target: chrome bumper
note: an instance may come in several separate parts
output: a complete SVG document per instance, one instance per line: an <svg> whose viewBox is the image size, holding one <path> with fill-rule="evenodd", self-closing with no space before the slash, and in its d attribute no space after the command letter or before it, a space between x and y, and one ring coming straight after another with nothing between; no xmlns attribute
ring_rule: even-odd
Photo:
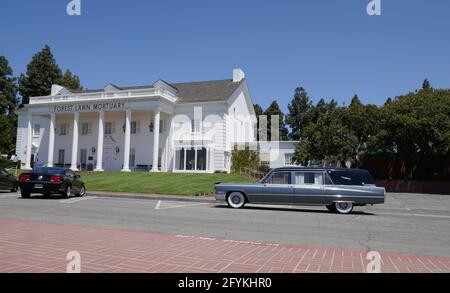
<svg viewBox="0 0 450 293"><path fill-rule="evenodd" d="M217 201L221 202L225 202L226 198L226 194L224 193L219 193L221 192L217 193L217 191L214 195L214 196L216 200Z"/></svg>

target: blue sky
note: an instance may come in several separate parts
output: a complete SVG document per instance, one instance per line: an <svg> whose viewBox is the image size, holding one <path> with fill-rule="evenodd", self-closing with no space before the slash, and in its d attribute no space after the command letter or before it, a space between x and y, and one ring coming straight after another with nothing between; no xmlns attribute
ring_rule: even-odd
<svg viewBox="0 0 450 293"><path fill-rule="evenodd" d="M393 97L420 87L423 80L428 77L434 87L450 87L450 0L382 0L382 16L371 17L366 14L366 7L370 0L280 0L276 1L258 0L238 0L216 1L206 0L122 1L82 0L82 16L72 18L65 13L68 0L0 0L0 18L2 22L0 54L6 56L17 75L24 71L32 56L46 44L50 45L59 65L64 69L68 68L81 77L82 85L88 88L98 88L110 82L123 86L149 84L160 78L170 82L179 82L231 78L233 68L240 67L246 72L254 101L266 107L275 98L285 110L297 85L305 87L313 100L334 98L341 103L348 103L354 94L358 94L365 103L383 104L387 97Z"/></svg>

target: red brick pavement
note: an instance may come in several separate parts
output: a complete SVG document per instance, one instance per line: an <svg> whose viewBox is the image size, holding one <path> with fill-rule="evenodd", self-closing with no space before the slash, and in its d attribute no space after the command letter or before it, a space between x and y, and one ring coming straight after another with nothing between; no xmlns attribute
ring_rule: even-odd
<svg viewBox="0 0 450 293"><path fill-rule="evenodd" d="M78 251L81 255L81 271L93 273L102 272L234 272L256 272L364 272L368 262L365 252L338 249L281 245L163 234L141 231L81 226L77 225L57 224L6 219L0 219L0 272L56 272L66 272L66 256L69 251ZM450 259L382 253L382 272L450 272Z"/></svg>

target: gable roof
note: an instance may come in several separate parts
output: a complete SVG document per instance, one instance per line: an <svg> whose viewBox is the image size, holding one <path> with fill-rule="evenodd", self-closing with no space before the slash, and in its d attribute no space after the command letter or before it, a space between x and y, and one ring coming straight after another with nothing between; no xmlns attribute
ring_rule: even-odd
<svg viewBox="0 0 450 293"><path fill-rule="evenodd" d="M245 79L239 82L234 82L230 79L225 80L202 81L198 82L176 83L166 83L177 90L176 94L179 98L178 102L184 103L199 102L224 102L228 100L236 90L245 80ZM154 88L154 85L122 87L110 84L106 86L111 85L118 90L134 90ZM106 87L104 89L100 89L77 91L72 91L75 93L88 93L101 92L105 91Z"/></svg>
<svg viewBox="0 0 450 293"><path fill-rule="evenodd" d="M179 102L185 103L196 102L206 102L227 101L236 90L240 86L243 81L238 82L234 82L231 80L216 80L214 81L191 82L189 83L176 83L172 84L178 91L177 95L180 99L179 98Z"/></svg>

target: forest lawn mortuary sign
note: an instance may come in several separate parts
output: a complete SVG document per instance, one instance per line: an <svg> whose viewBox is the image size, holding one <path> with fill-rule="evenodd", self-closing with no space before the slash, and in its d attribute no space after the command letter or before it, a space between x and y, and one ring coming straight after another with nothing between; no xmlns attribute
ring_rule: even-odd
<svg viewBox="0 0 450 293"><path fill-rule="evenodd" d="M82 112L87 112L100 111L104 110L106 111L121 110L125 110L125 103L119 102L109 102L105 103L83 104L60 105L54 106L54 112L57 113L61 113Z"/></svg>

